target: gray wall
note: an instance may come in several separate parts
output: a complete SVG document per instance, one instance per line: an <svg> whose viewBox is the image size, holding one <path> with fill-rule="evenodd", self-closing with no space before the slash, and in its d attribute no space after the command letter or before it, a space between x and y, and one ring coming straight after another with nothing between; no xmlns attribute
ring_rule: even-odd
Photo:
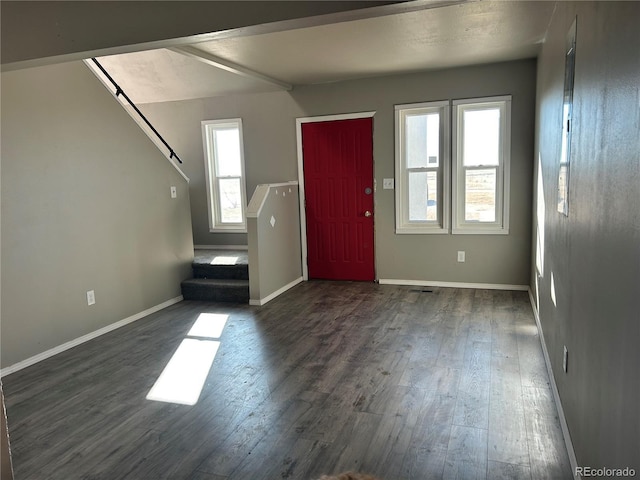
<svg viewBox="0 0 640 480"><path fill-rule="evenodd" d="M536 158L540 159L544 189L544 265L542 276L538 277L533 261L532 288L539 298L539 314L555 377L579 465L640 468L640 347L640 54L640 34L635 20L640 19L640 4L635 2L571 3L559 2L539 60L536 140ZM577 38L569 217L556 212L561 133L565 35L577 14ZM567 346L569 354L568 374L562 368L563 344ZM551 299L551 275L555 284L556 306Z"/></svg>
<svg viewBox="0 0 640 480"><path fill-rule="evenodd" d="M247 201L249 201L257 185L297 180L297 169L295 119L302 112L292 101L288 93L259 94L141 105L140 108L153 124L165 137L184 162L182 169L190 179L191 213L193 221L193 236L195 245L247 245L247 234L210 233L209 229L201 121L228 118L243 118L243 127Z"/></svg>
<svg viewBox="0 0 640 480"><path fill-rule="evenodd" d="M534 60L498 64L295 88L292 92L262 94L144 105L143 110L167 137L181 157L187 158L186 174L191 178L192 213L195 244L246 244L246 236L230 236L208 233L204 168L200 124L202 120L238 117L243 118L247 180L247 192L252 193L257 184L297 179L295 117L374 111L374 148L375 176L379 187L376 194L376 251L377 277L384 279L419 280L525 285L529 284L532 186L536 64ZM497 95L512 94L512 129L510 235L395 235L394 230L394 191L381 189L383 177L394 177L394 104ZM457 250L466 250L466 263L457 263Z"/></svg>
<svg viewBox="0 0 640 480"><path fill-rule="evenodd" d="M190 276L190 260L193 256L188 187L183 179L82 62L2 73L2 180L1 253L2 367L7 367L180 295L180 281ZM87 307L86 290L95 289L97 304ZM178 199L170 199L170 185L178 186Z"/></svg>
<svg viewBox="0 0 640 480"><path fill-rule="evenodd" d="M265 196L256 194L256 199L264 199L259 217L255 217L260 204L255 202L255 211L248 211L252 216L247 218L249 257L251 261L249 265L250 301L260 302L284 287L302 279L301 246L298 184L286 186L271 186ZM271 218L275 219L272 226Z"/></svg>

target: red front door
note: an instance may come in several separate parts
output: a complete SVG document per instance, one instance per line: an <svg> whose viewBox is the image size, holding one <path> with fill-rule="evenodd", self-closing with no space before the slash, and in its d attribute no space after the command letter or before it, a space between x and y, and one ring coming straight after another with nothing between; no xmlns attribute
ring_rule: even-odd
<svg viewBox="0 0 640 480"><path fill-rule="evenodd" d="M302 133L308 266L309 278L322 279L371 281L375 279L374 265L373 178L373 118L302 123Z"/></svg>

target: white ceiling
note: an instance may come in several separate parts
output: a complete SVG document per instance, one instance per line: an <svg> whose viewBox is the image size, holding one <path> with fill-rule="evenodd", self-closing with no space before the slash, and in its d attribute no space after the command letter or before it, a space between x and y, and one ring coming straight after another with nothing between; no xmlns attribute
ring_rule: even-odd
<svg viewBox="0 0 640 480"><path fill-rule="evenodd" d="M261 92L280 90L279 88L256 79L231 73L166 49L145 51L99 58L97 59L127 94L137 104L164 102L200 98L238 93Z"/></svg>
<svg viewBox="0 0 640 480"><path fill-rule="evenodd" d="M195 43L181 51L164 49L102 57L100 61L135 103L151 103L244 93L273 91L302 85L376 76L536 57L556 3L548 1L501 1L459 2L453 5L424 4L427 8L356 20L254 35L246 35Z"/></svg>

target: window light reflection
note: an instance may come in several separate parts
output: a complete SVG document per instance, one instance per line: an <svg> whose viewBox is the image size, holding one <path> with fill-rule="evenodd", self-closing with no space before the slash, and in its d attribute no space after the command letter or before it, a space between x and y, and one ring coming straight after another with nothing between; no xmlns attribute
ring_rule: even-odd
<svg viewBox="0 0 640 480"><path fill-rule="evenodd" d="M187 405L196 405L205 381L220 344L220 341L204 340L187 338L183 340L177 350L148 394L146 398L150 400Z"/></svg>
<svg viewBox="0 0 640 480"><path fill-rule="evenodd" d="M172 357L146 397L147 400L157 401L187 405L196 405L220 344L219 340L228 319L228 314L201 313L198 317Z"/></svg>
<svg viewBox="0 0 640 480"><path fill-rule="evenodd" d="M527 324L525 325L520 325L516 326L517 333L520 334L528 336L534 336L538 334L537 324Z"/></svg>
<svg viewBox="0 0 640 480"><path fill-rule="evenodd" d="M206 313L201 313L187 335L190 337L202 337L214 339L219 339L228 319L228 315L224 314Z"/></svg>
<svg viewBox="0 0 640 480"><path fill-rule="evenodd" d="M217 256L209 263L212 265L235 265L237 262L239 257L235 256Z"/></svg>

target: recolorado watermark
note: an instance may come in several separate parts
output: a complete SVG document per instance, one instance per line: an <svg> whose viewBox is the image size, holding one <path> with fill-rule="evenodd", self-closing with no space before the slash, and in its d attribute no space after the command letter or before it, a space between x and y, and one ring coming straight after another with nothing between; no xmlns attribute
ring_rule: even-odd
<svg viewBox="0 0 640 480"><path fill-rule="evenodd" d="M607 477L636 477L636 471L632 468L628 467L624 468L596 468L585 466L579 466L575 468L575 475L582 477L598 477L602 478Z"/></svg>

